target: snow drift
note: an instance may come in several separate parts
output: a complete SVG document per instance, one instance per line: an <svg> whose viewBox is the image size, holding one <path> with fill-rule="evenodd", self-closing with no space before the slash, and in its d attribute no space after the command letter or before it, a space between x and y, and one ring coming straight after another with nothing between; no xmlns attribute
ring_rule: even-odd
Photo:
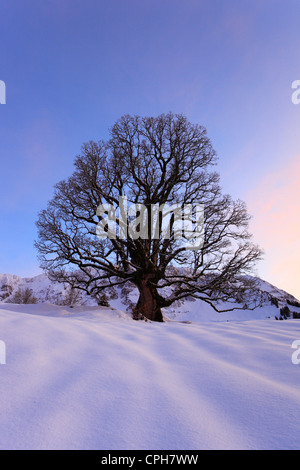
<svg viewBox="0 0 300 470"><path fill-rule="evenodd" d="M0 449L33 449L174 450L229 449L300 449L300 366L292 363L292 342L300 338L300 324L298 320L274 321L274 314L279 310L273 303L255 311L238 311L220 315L198 302L189 302L178 307L177 317L171 310L165 323L136 322L122 307L120 299L114 299L113 307L81 306L73 308L44 303L33 305L18 305L0 302L0 340L6 344L6 365L0 365Z"/></svg>

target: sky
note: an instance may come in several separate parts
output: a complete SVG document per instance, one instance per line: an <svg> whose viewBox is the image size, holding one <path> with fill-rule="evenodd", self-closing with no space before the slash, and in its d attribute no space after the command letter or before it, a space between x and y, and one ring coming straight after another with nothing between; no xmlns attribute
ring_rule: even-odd
<svg viewBox="0 0 300 470"><path fill-rule="evenodd" d="M220 174L223 191L245 201L252 217L250 228L254 239L265 251L264 260L257 265L256 274L300 299L300 219L299 215L300 187L300 105L292 102L292 83L300 78L300 0L85 0L0 0L0 79L6 86L6 104L0 104L0 244L0 272L27 277L41 273L34 244L37 234L35 223L40 210L45 209L53 194L53 185L72 174L74 160L84 142L108 138L111 125L124 114L154 116L171 111L185 114L191 123L204 125L219 158L217 170Z"/></svg>

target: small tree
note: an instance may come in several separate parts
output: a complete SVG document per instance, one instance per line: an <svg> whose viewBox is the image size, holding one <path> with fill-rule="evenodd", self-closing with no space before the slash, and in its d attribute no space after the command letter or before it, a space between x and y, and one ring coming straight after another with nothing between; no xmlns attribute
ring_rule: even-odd
<svg viewBox="0 0 300 470"><path fill-rule="evenodd" d="M12 286L8 284L4 284L1 288L0 293L0 300L4 300L12 294L13 290Z"/></svg>
<svg viewBox="0 0 300 470"><path fill-rule="evenodd" d="M99 293L94 296L96 297L94 297L98 305L98 306L109 307L110 305L105 292L101 293Z"/></svg>
<svg viewBox="0 0 300 470"><path fill-rule="evenodd" d="M122 286L129 282L135 285L139 292L136 312L151 320L162 321L162 308L188 296L202 299L218 310L219 300L234 301L238 296L239 300L247 289L241 275L249 272L263 252L252 241L248 229L249 217L244 203L222 194L217 173L211 169L216 162L216 155L204 127L191 124L184 116L171 114L155 117L125 116L118 120L111 130L111 138L106 142L90 142L83 145L82 152L75 160L75 170L71 178L56 184L54 196L47 208L39 214L37 246L42 268L49 272L50 279L68 283L93 295L113 286ZM204 207L204 214L200 215L204 229L201 246L196 249L187 249L187 245L193 244L199 228L199 215L192 209L186 220L181 220L176 212L178 208L194 207ZM135 210L135 214L129 213L127 218L122 217L124 198ZM165 207L169 208L166 227L163 211ZM158 216L153 229L153 212L156 208ZM180 225L187 223L178 238ZM102 235L97 237L100 226Z"/></svg>
<svg viewBox="0 0 300 470"><path fill-rule="evenodd" d="M78 304L82 304L82 292L74 287L67 286L69 287L63 292L64 296L62 301L60 303L61 305L74 307L74 306Z"/></svg>
<svg viewBox="0 0 300 470"><path fill-rule="evenodd" d="M23 304L35 304L39 301L37 299L33 294L33 290L29 288L23 288L19 287L6 302L8 303Z"/></svg>
<svg viewBox="0 0 300 470"><path fill-rule="evenodd" d="M288 306L286 304L284 307L280 308L280 316L285 319L289 318L291 316L291 312Z"/></svg>

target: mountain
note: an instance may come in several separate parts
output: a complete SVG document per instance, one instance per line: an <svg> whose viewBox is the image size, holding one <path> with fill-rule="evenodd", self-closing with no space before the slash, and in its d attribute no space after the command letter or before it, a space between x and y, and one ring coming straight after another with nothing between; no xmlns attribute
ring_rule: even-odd
<svg viewBox="0 0 300 470"><path fill-rule="evenodd" d="M184 321L209 321L244 320L270 318L283 319L300 317L300 302L292 295L259 278L255 278L257 287L251 292L251 298L261 298L261 306L251 311L251 299L247 305L237 304L233 306L239 309L221 313L216 312L213 308L203 301L190 299L175 303L171 307L164 309L164 315L166 319ZM31 303L48 303L61 306L98 306L97 300L76 289L71 290L69 286L49 280L47 274L42 274L32 277L22 278L16 275L8 274L0 274L0 302L20 304ZM121 289L111 289L106 293L108 304L113 308L130 311L131 306L137 302L137 292L133 287L126 286ZM232 304L218 306L220 309L232 308Z"/></svg>

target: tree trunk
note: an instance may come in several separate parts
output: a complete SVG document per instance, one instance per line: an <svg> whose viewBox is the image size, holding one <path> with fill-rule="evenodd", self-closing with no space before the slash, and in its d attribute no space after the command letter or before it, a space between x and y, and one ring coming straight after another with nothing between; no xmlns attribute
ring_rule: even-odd
<svg viewBox="0 0 300 470"><path fill-rule="evenodd" d="M160 297L155 286L153 286L147 278L140 280L137 286L139 290L139 299L135 309L137 314L143 315L143 316L152 321L163 322L163 318L160 306Z"/></svg>

